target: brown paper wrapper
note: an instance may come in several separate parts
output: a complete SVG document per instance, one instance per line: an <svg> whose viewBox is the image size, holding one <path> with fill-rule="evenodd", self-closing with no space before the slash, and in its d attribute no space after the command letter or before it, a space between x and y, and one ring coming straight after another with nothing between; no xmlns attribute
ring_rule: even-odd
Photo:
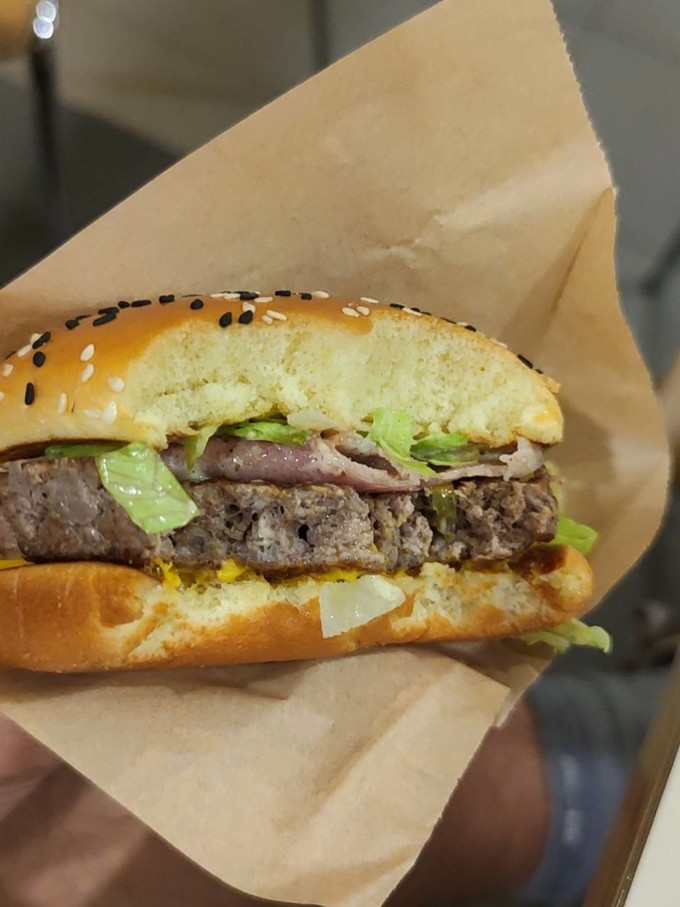
<svg viewBox="0 0 680 907"><path fill-rule="evenodd" d="M590 127L551 7L537 0L449 0L363 48L186 158L5 289L0 296L3 340L7 348L58 318L119 297L278 286L400 300L480 327L534 360L562 383L568 433L557 457L569 481L569 513L601 529L601 542L594 559L598 594L605 592L636 559L654 532L661 512L667 468L664 438L651 386L619 309L613 267L614 197L607 165ZM64 678L3 674L0 707L208 871L238 888L266 897L328 905L379 905L413 863L477 745L505 706L541 670L541 659L518 657L496 644L467 650L472 668L440 648L381 651L332 662L124 676Z"/></svg>

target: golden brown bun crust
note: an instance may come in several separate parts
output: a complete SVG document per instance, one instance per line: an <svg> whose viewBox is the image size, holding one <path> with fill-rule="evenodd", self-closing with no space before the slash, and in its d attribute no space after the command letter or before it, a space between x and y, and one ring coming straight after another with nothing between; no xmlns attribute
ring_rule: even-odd
<svg viewBox="0 0 680 907"><path fill-rule="evenodd" d="M203 425L233 423L278 412L320 412L340 428L357 428L378 407L409 411L418 433L459 430L478 442L502 447L520 436L549 445L562 439L562 416L553 392L557 385L532 368L531 364L475 330L405 308L395 308L366 299L266 295L242 300L236 293L207 296L165 297L103 307L92 315L56 326L36 325L36 332L0 365L0 451L7 456L32 445L72 439L140 441L161 449L169 437L190 435Z"/></svg>
<svg viewBox="0 0 680 907"><path fill-rule="evenodd" d="M508 637L559 623L584 612L593 588L589 563L575 550L565 546L542 546L530 550L511 567L503 565L455 570L437 564L426 565L418 576L395 579L407 595L400 608L341 636L325 639L321 635L318 598L319 583L310 579L300 586L273 585L257 581L219 585L203 591L169 589L137 570L101 563L51 564L0 571L0 665L43 671L69 672L115 669L215 665L306 659L347 654L368 647L387 644Z"/></svg>

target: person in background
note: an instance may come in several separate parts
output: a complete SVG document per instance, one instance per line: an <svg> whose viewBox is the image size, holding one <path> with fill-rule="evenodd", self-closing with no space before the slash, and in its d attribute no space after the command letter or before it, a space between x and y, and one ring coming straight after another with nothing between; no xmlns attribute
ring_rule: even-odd
<svg viewBox="0 0 680 907"><path fill-rule="evenodd" d="M387 907L440 907L500 896L557 907L577 904L587 890L668 673L680 629L680 613L649 602L638 613L638 647L622 672L548 673L531 688L503 726L488 735L444 811L443 818L411 871L388 900ZM245 907L265 903L226 888L180 855L11 722L0 715L0 900L5 907L30 903L46 907L131 907L186 907ZM661 390L676 462L680 462L680 357Z"/></svg>

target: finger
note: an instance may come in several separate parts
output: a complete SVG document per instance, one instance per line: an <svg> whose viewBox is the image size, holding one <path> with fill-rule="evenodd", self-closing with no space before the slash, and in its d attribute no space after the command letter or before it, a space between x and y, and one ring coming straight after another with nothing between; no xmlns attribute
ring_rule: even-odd
<svg viewBox="0 0 680 907"><path fill-rule="evenodd" d="M59 762L56 756L5 716L0 715L0 822L20 803L29 796L43 779Z"/></svg>

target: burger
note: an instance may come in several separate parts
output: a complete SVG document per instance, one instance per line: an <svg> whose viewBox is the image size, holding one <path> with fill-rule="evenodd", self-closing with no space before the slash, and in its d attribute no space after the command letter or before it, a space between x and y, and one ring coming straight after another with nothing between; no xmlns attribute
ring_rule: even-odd
<svg viewBox="0 0 680 907"><path fill-rule="evenodd" d="M530 363L474 328L397 304L278 290L267 294L239 291L119 301L37 332L0 365L0 665L59 672L278 661L334 656L384 644L499 638L603 644L602 632L578 622L591 596L592 574L586 557L595 533L559 513L556 477L545 460L564 430L555 383Z"/></svg>

